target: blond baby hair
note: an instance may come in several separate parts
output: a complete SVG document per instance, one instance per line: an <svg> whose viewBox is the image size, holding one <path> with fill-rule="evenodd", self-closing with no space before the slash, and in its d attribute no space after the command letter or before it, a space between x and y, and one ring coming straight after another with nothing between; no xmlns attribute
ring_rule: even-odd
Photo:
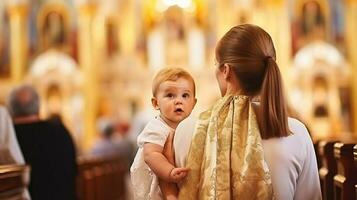
<svg viewBox="0 0 357 200"><path fill-rule="evenodd" d="M185 70L181 68L176 67L174 68L165 68L159 71L156 75L153 80L152 87L152 91L154 98L156 95L160 84L166 81L175 81L180 78L183 78L187 80L192 82L194 87L194 91L193 92L195 96L195 83L193 77Z"/></svg>

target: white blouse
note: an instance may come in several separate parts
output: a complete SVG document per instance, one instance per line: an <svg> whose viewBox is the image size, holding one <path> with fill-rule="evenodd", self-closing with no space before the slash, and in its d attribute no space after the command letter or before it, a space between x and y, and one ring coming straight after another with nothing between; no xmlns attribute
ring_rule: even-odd
<svg viewBox="0 0 357 200"><path fill-rule="evenodd" d="M272 138L267 140L263 140L264 155L270 170L271 171L274 193L277 200L321 200L321 192L315 153L312 141L306 128L301 122L292 118L288 119L289 128L293 134L287 137L277 138ZM179 168L185 166L185 162L189 149L195 125L196 120L192 118L189 118L180 123L176 130L174 141L175 157L176 164Z"/></svg>

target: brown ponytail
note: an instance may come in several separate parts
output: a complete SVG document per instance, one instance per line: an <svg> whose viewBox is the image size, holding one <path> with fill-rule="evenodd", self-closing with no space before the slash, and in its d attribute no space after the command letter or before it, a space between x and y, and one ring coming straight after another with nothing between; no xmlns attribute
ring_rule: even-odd
<svg viewBox="0 0 357 200"><path fill-rule="evenodd" d="M219 42L216 48L216 58L220 66L227 64L232 67L245 95L253 97L260 96L261 102L257 113L259 126L261 131L261 135L263 139L278 137L288 136L289 132L287 118L287 110L283 92L282 79L279 69L275 60L276 56L274 45L270 35L258 26L247 24L242 25L236 26L226 33Z"/></svg>
<svg viewBox="0 0 357 200"><path fill-rule="evenodd" d="M266 68L265 74L262 85L260 97L260 107L259 112L260 118L259 123L262 139L268 139L274 137L281 137L289 135L289 131L287 119L287 110L280 71L275 61L272 57L269 56L265 58Z"/></svg>

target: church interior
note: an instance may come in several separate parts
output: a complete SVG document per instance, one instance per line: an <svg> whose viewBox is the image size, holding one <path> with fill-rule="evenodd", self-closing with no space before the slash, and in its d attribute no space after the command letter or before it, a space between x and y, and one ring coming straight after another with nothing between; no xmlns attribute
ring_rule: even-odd
<svg viewBox="0 0 357 200"><path fill-rule="evenodd" d="M357 144L357 78L357 44L357 0L1 0L0 5L0 104L6 105L10 91L20 84L32 85L38 92L40 97L40 115L42 119L47 119L54 115L59 116L70 132L76 146L80 162L90 162L85 158L100 135L101 124L111 123L115 129L116 139L133 143L147 120L158 114L151 106L151 81L156 72L165 67L182 67L191 73L196 81L197 103L192 115L197 116L212 105L220 96L214 73L215 67L215 47L219 39L232 27L239 24L251 23L260 26L272 36L277 54L277 63L282 74L290 115L305 123L316 146L316 154L328 142L337 141L347 144ZM103 196L96 199L131 199L126 195L113 197ZM124 188L126 184L123 179L119 184ZM109 163L96 160L95 163ZM111 190L106 187L97 190ZM87 186L84 180L82 189Z"/></svg>

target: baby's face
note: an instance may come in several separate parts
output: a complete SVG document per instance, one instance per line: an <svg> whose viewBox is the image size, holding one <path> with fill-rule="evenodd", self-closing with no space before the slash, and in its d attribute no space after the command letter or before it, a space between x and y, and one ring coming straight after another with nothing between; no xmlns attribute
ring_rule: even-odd
<svg viewBox="0 0 357 200"><path fill-rule="evenodd" d="M175 81L166 81L160 84L156 97L153 98L153 104L155 108L160 110L161 115L160 115L163 119L170 127L174 128L184 119L189 116L196 103L196 100L194 94L194 85L191 81L184 78L180 78Z"/></svg>

